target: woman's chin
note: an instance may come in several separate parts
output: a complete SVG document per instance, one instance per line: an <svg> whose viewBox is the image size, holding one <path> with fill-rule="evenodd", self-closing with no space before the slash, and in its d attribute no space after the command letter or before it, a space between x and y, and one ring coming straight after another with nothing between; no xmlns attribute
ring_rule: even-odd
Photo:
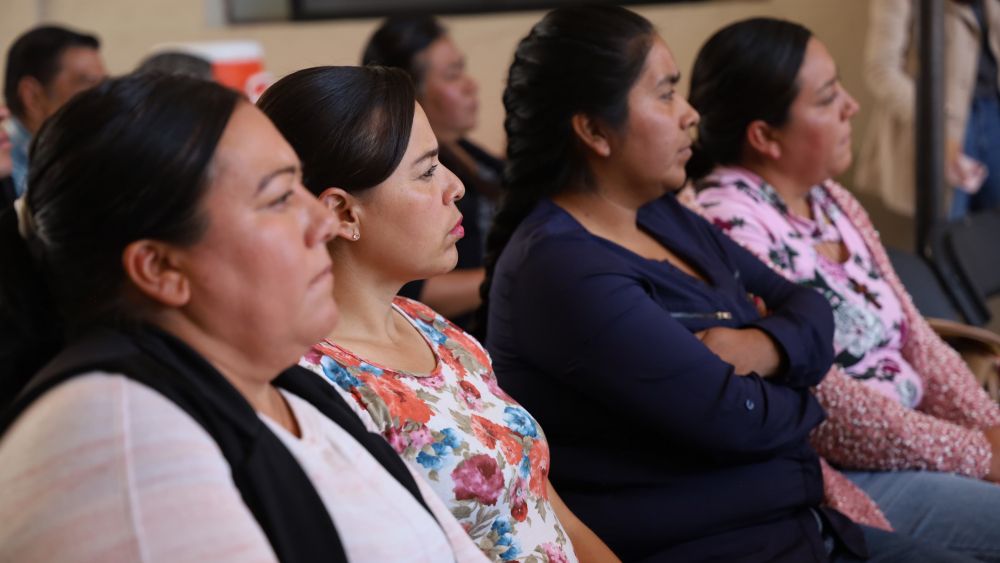
<svg viewBox="0 0 1000 563"><path fill-rule="evenodd" d="M457 246L452 245L446 254L443 258L444 273L450 272L456 268L458 264L458 253Z"/></svg>
<svg viewBox="0 0 1000 563"><path fill-rule="evenodd" d="M842 161L835 171L833 175L835 177L839 176L847 171L850 167L853 162L853 155L848 151L847 155L842 159Z"/></svg>
<svg viewBox="0 0 1000 563"><path fill-rule="evenodd" d="M456 269L458 262L457 250L452 249L455 251L444 258L435 265L437 267L430 267L418 272L411 274L411 281L415 281L424 280L449 273Z"/></svg>
<svg viewBox="0 0 1000 563"><path fill-rule="evenodd" d="M339 308L335 301L324 307L312 310L313 317L310 322L307 330L302 332L309 332L310 336L310 345L323 339L330 335L336 327L339 321L340 315Z"/></svg>

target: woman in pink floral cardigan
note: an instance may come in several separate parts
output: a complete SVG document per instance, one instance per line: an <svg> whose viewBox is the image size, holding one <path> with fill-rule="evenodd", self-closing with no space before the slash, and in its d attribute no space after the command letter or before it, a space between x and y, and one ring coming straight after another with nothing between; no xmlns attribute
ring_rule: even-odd
<svg viewBox="0 0 1000 563"><path fill-rule="evenodd" d="M846 473L827 468L827 494L834 505L863 523L885 526L883 514L897 531L944 545L954 550L990 560L1000 556L1000 535L988 515L1000 513L1000 488L984 480L1000 481L1000 409L978 385L960 357L940 339L920 316L889 262L876 231L859 203L831 178L845 171L851 161L851 119L859 106L838 81L836 65L824 46L814 36L796 46L785 40L787 35L761 32L766 22L802 29L793 23L759 19L735 23L710 38L697 57L692 74L691 103L701 113L696 154L688 170L700 189L696 204L705 216L783 275L823 293L834 308L836 365L815 391L830 417L814 432L813 443L819 453ZM740 41L773 42L769 62L741 57ZM879 505L877 510L853 485L867 493Z"/></svg>

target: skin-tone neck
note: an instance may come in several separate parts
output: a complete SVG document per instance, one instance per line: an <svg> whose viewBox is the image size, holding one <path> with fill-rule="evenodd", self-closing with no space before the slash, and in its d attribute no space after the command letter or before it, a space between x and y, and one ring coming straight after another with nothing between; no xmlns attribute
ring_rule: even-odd
<svg viewBox="0 0 1000 563"><path fill-rule="evenodd" d="M804 218L812 219L812 212L809 200L809 194L814 183L800 181L777 165L775 161L758 156L747 156L740 165L761 177L780 195L791 213Z"/></svg>
<svg viewBox="0 0 1000 563"><path fill-rule="evenodd" d="M780 196L791 214L806 219L815 220L809 197L811 189L815 182L803 182L795 179L773 163L776 161L749 157L740 165L758 175L771 185ZM816 251L835 262L842 263L850 256L846 246L843 242L822 242L815 245Z"/></svg>
<svg viewBox="0 0 1000 563"><path fill-rule="evenodd" d="M647 259L668 262L689 276L707 283L707 275L663 245L640 227L637 220L638 209L650 201L641 201L628 197L628 192L624 192L597 190L565 192L553 197L553 201L571 215L591 234L613 242Z"/></svg>
<svg viewBox="0 0 1000 563"><path fill-rule="evenodd" d="M377 347L390 347L404 340L412 328L392 307L393 301L404 281L387 278L366 265L345 248L336 248L336 244L347 244L336 240L331 250L335 283L334 296L339 306L340 320L328 338L350 349L366 349L373 345Z"/></svg>
<svg viewBox="0 0 1000 563"><path fill-rule="evenodd" d="M253 355L208 331L194 320L177 310L167 309L153 314L150 322L188 344L225 377L256 411L264 414L294 434L300 436L298 425L288 406L272 383L274 377L291 363L285 360L277 361L278 354L267 354Z"/></svg>
<svg viewBox="0 0 1000 563"><path fill-rule="evenodd" d="M43 119L36 119L29 115L23 115L18 117L24 127L32 136L36 135L41 126Z"/></svg>
<svg viewBox="0 0 1000 563"><path fill-rule="evenodd" d="M656 198L663 191L652 188L647 195L645 190L639 190L629 186L629 180L621 176L616 167L609 165L607 159L588 154L587 159L593 186L570 188L552 198L554 202L572 215L591 233L610 240L621 243L632 239L641 232L637 224L637 213L639 208Z"/></svg>
<svg viewBox="0 0 1000 563"><path fill-rule="evenodd" d="M646 202L639 202L617 191L598 187L590 189L582 189L568 190L554 197L553 201L572 215L592 233L603 238L615 241L632 238L639 230L637 223L637 211Z"/></svg>

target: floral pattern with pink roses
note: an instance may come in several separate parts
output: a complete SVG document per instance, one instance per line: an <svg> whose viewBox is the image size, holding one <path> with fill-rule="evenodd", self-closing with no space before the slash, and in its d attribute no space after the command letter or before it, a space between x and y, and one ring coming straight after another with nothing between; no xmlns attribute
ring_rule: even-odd
<svg viewBox="0 0 1000 563"><path fill-rule="evenodd" d="M395 370L361 358L328 340L315 345L299 362L332 383L384 436L398 453L426 476L430 484L484 553L494 561L522 561L526 563L569 563L577 560L572 547L548 500L549 449L542 430L534 419L498 386L488 354L475 339L421 303L398 297L393 305L422 335L438 359L435 370L429 374L416 374Z"/></svg>

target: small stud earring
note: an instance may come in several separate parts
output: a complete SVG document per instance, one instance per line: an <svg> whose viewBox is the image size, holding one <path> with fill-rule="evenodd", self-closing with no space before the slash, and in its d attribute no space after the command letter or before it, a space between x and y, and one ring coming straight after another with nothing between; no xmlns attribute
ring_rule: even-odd
<svg viewBox="0 0 1000 563"><path fill-rule="evenodd" d="M353 235L352 236L352 240L356 241L360 239L360 235L359 231L354 231Z"/></svg>

